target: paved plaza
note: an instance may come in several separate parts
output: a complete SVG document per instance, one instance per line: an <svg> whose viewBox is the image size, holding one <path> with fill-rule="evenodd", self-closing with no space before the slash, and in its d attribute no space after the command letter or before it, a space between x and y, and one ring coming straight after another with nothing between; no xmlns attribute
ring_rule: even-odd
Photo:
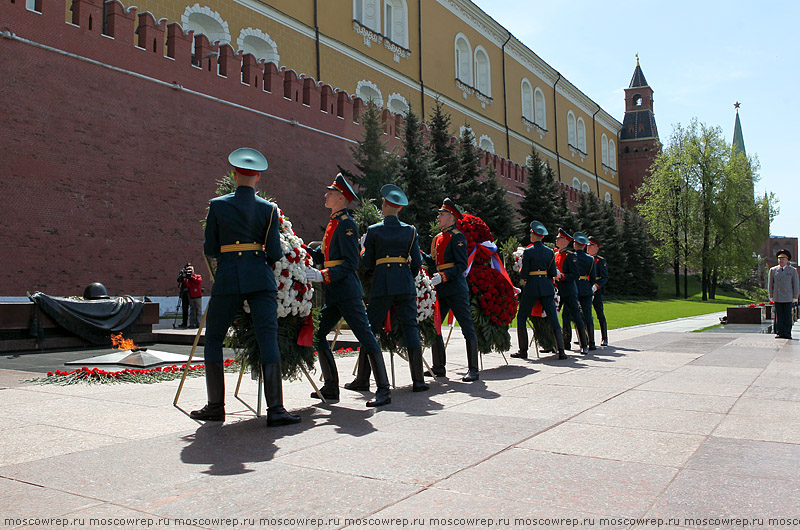
<svg viewBox="0 0 800 530"><path fill-rule="evenodd" d="M480 382L461 383L467 365L464 343L456 330L448 350L448 377L432 383L430 392L412 394L407 364L396 360L397 385L391 405L376 411L363 406L371 394L341 390L341 402L322 406L310 398L308 381L284 383L285 406L302 417L301 424L271 429L249 409L256 406L257 382L245 378L239 400L232 397L237 374L227 374L227 422L199 424L183 413L205 404L204 378L188 379L177 409L172 404L179 381L154 384L78 385L37 385L20 381L63 366L65 355L89 356L82 352L38 354L34 357L5 355L0 360L0 470L1 528L474 528L800 528L800 343L761 333L689 332L717 322L717 314L665 323L610 331L612 346L561 362L549 355L524 361L484 355ZM355 357L338 359L341 383L350 381Z"/></svg>

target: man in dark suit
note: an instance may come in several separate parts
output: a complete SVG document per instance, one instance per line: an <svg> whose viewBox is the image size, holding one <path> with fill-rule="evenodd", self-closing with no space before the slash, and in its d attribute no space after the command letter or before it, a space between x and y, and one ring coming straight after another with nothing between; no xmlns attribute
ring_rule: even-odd
<svg viewBox="0 0 800 530"><path fill-rule="evenodd" d="M429 387L424 380L422 366L422 348L417 325L417 299L415 279L420 270L422 261L416 228L398 220L398 212L409 203L407 197L399 187L389 184L381 187L383 221L369 227L365 237L362 263L366 271L373 274L370 296L367 312L372 331L379 330L387 319L387 314L394 306L405 340L414 392L427 391ZM357 377L353 382L344 385L347 389L360 391L369 389L369 365L365 354L361 352L359 356Z"/></svg>
<svg viewBox="0 0 800 530"><path fill-rule="evenodd" d="M558 321L558 313L554 299L555 293L553 281L558 275L554 253L541 242L548 233L543 224L534 220L530 225L530 239L533 245L525 249L522 256L522 265L520 273L520 281L523 289L521 294L517 319L517 329L519 352L510 355L516 358L527 359L528 340L527 333L527 321L535 304L538 300L552 327L558 350L558 359L568 359L565 354L561 328Z"/></svg>
<svg viewBox="0 0 800 530"><path fill-rule="evenodd" d="M391 394L384 361L379 344L371 329L362 299L363 289L356 273L359 263L359 236L357 226L347 210L349 203L358 198L352 188L340 172L325 194L325 206L331 210L331 218L327 226L321 247L311 251L316 263L323 265L324 269L306 268L307 278L314 282L324 282L325 304L321 312L319 326L314 340L324 380L321 391L326 400L337 401L339 397L339 379L335 361L326 337L343 317L360 343L360 350L369 360L377 386L374 399L366 404L369 408L391 404ZM315 391L310 397L318 397Z"/></svg>
<svg viewBox="0 0 800 530"><path fill-rule="evenodd" d="M211 421L223 421L225 417L224 402L224 378L222 344L232 320L244 301L248 302L253 320L253 327L261 354L261 370L265 396L268 408L267 419L268 427L297 423L302 419L287 412L283 405L280 351L277 340L277 286L271 266L282 256L277 206L255 195L254 185L268 166L266 158L255 149L241 148L231 153L228 160L234 169L234 177L238 185L234 193L211 200L206 221L204 255L219 259L208 310L204 353L208 403L205 407L190 414L193 419Z"/></svg>
<svg viewBox="0 0 800 530"><path fill-rule="evenodd" d="M576 285L578 293L578 299L586 332L588 337L588 350L592 351L596 350L592 310L592 300L593 288L596 278L594 259L586 252L586 248L589 244L589 239L583 232L575 232L573 245L575 249L575 254L577 259L579 276Z"/></svg>
<svg viewBox="0 0 800 530"><path fill-rule="evenodd" d="M594 293L592 304L600 326L601 332L601 346L608 346L608 339L607 322L604 313L604 301L605 287L608 281L608 268L606 259L598 254L600 243L595 237L589 235L589 245L586 252L595 259L596 279L592 289Z"/></svg>
<svg viewBox="0 0 800 530"><path fill-rule="evenodd" d="M457 220L463 217L453 201L446 197L439 211L437 222L442 230L433 240L430 254L424 256L429 267L438 271L432 276L432 283L436 287L439 315L443 319L451 309L462 331L467 347L468 373L461 380L468 382L479 380L477 337L471 315L468 284L464 275L468 262L466 237L455 226ZM440 333L432 345L433 365L431 369L436 377L445 375L446 353L443 339Z"/></svg>
<svg viewBox="0 0 800 530"><path fill-rule="evenodd" d="M560 273L557 287L563 309L562 318L563 341L566 349L570 349L571 335L571 321L575 322L578 333L582 355L588 353L588 338L586 334L578 299L578 293L576 283L580 275L577 258L575 254L566 248L574 239L560 227L556 239L556 245L558 249L555 254L555 261Z"/></svg>
<svg viewBox="0 0 800 530"><path fill-rule="evenodd" d="M791 331L793 323L792 312L792 304L797 301L800 294L800 288L798 281L797 270L789 264L791 253L785 249L777 251L778 265L769 269L768 280L768 293L770 301L774 303L775 309L774 330L776 334L776 338L791 339Z"/></svg>

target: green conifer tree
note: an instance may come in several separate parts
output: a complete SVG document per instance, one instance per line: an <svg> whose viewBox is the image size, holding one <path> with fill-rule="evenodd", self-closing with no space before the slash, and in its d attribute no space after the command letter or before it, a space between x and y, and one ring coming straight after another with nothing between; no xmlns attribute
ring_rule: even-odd
<svg viewBox="0 0 800 530"><path fill-rule="evenodd" d="M352 172L338 166L339 170L355 186L359 187L359 194L363 197L380 201L380 189L384 184L393 182L396 178L398 163L397 156L393 153L387 152L387 144L383 137L383 128L379 109L375 105L369 104L361 117L361 122L364 127L364 136L351 150L357 172Z"/></svg>
<svg viewBox="0 0 800 530"><path fill-rule="evenodd" d="M441 188L435 199L441 203L446 193L444 188L451 188L453 184L457 182L461 173L458 149L458 142L454 140L450 130L451 119L449 114L445 113L441 101L437 100L429 118L428 125L430 141L430 150L433 161L432 161L435 172L441 176L439 183Z"/></svg>
<svg viewBox="0 0 800 530"><path fill-rule="evenodd" d="M418 229L423 247L426 243L430 243L427 227L431 222L435 221L442 198L440 192L439 176L434 170L432 158L426 143L420 118L410 109L406 116L406 121L403 133L403 144L404 154L400 159L397 183L405 192L409 200L409 205L403 209L401 216L404 222L414 225Z"/></svg>
<svg viewBox="0 0 800 530"><path fill-rule="evenodd" d="M526 168L525 194L518 208L520 223L517 229L517 234L521 237L521 241L527 242L529 238L530 223L535 220L542 222L550 233L545 239L549 242L553 242L555 233L560 225L563 216L559 213L560 197L560 190L553 171L549 164L543 161L534 147L532 145L532 152L527 161Z"/></svg>
<svg viewBox="0 0 800 530"><path fill-rule="evenodd" d="M460 162L460 172L453 183L449 183L445 190L446 195L453 199L466 213L480 216L478 210L480 198L482 191L482 179L485 175L485 170L480 165L480 153L474 144L474 136L470 127L465 127L460 138L458 149L458 155Z"/></svg>

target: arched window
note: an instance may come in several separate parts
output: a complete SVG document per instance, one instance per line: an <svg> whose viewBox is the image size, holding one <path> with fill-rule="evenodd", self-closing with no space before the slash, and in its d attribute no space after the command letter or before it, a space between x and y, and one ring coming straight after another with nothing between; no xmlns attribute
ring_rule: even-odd
<svg viewBox="0 0 800 530"><path fill-rule="evenodd" d="M577 147L577 143L576 120L575 115L570 111L568 112L567 121L568 144Z"/></svg>
<svg viewBox="0 0 800 530"><path fill-rule="evenodd" d="M608 192L606 192L605 195L605 201L608 203L612 203L613 205L613 200L611 194Z"/></svg>
<svg viewBox="0 0 800 530"><path fill-rule="evenodd" d="M489 152L493 154L495 153L495 149L494 144L490 137L486 135L481 135L479 142L479 147L485 151Z"/></svg>
<svg viewBox="0 0 800 530"><path fill-rule="evenodd" d="M380 32L380 0L354 0L353 5L353 18L361 24L377 33Z"/></svg>
<svg viewBox="0 0 800 530"><path fill-rule="evenodd" d="M388 102L387 106L391 112L405 116L409 110L409 106L407 101L400 94L394 93L388 96Z"/></svg>
<svg viewBox="0 0 800 530"><path fill-rule="evenodd" d="M535 123L534 114L534 105L533 90L530 83L527 79L523 78L521 84L522 106L522 116L528 120Z"/></svg>
<svg viewBox="0 0 800 530"><path fill-rule="evenodd" d="M592 190L591 189L588 183L584 181L581 186L581 190L585 193L588 193Z"/></svg>
<svg viewBox="0 0 800 530"><path fill-rule="evenodd" d="M482 93L488 96L491 96L491 75L489 58L485 50L482 46L477 46L475 50L475 88Z"/></svg>
<svg viewBox="0 0 800 530"><path fill-rule="evenodd" d="M408 49L408 22L407 24L408 14L406 0L385 0L384 9L384 35L392 41Z"/></svg>
<svg viewBox="0 0 800 530"><path fill-rule="evenodd" d="M181 17L181 25L184 30L194 30L195 35L202 34L206 36L210 43L218 42L221 44L229 44L231 40L228 24L222 18L220 14L205 6L196 5L187 7Z"/></svg>
<svg viewBox="0 0 800 530"><path fill-rule="evenodd" d="M611 169L615 170L617 169L616 162L617 156L615 144L614 140L609 140L608 147L608 165Z"/></svg>
<svg viewBox="0 0 800 530"><path fill-rule="evenodd" d="M541 89L537 87L534 92L535 112L535 118L533 121L543 129L547 129L546 111L546 107L544 94Z"/></svg>
<svg viewBox="0 0 800 530"><path fill-rule="evenodd" d="M643 99L641 95L639 94L635 94L633 97L633 102L634 106L641 106L642 104Z"/></svg>
<svg viewBox="0 0 800 530"><path fill-rule="evenodd" d="M468 40L463 34L459 33L456 37L455 42L455 66L456 78L467 85L472 86L472 50Z"/></svg>
<svg viewBox="0 0 800 530"><path fill-rule="evenodd" d="M238 48L245 53L251 53L259 60L263 59L278 66L280 58L277 49L277 44L271 39L269 35L258 29L252 28L246 28L241 31L237 41Z"/></svg>
<svg viewBox="0 0 800 530"><path fill-rule="evenodd" d="M577 146L579 150L585 153L587 152L586 143L586 131L585 124L583 118L577 118Z"/></svg>
<svg viewBox="0 0 800 530"><path fill-rule="evenodd" d="M374 104L381 109L383 106L383 100L381 92L374 83L366 80L358 81L356 92L355 94L365 102Z"/></svg>
<svg viewBox="0 0 800 530"><path fill-rule="evenodd" d="M608 137L604 132L601 137L601 158L602 164L610 167L608 159Z"/></svg>
<svg viewBox="0 0 800 530"><path fill-rule="evenodd" d="M572 183L572 187L578 190L580 190L581 186L581 184L580 180L576 177L574 177Z"/></svg>

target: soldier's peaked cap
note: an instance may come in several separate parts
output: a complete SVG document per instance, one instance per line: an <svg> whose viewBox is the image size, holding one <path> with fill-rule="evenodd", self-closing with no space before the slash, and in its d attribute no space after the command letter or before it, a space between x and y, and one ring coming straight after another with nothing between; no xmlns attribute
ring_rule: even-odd
<svg viewBox="0 0 800 530"><path fill-rule="evenodd" d="M380 191L383 198L389 206L400 207L408 205L408 201L407 197L402 190L397 185L387 184L382 187Z"/></svg>
<svg viewBox="0 0 800 530"><path fill-rule="evenodd" d="M338 173L334 179L333 183L327 189L338 191L342 193L348 201L358 200L358 197L353 189L342 174L343 173Z"/></svg>
<svg viewBox="0 0 800 530"><path fill-rule="evenodd" d="M445 198L439 211L440 212L448 212L455 216L457 220L458 219L462 219L463 215L458 209L455 203L449 198Z"/></svg>
<svg viewBox="0 0 800 530"><path fill-rule="evenodd" d="M557 237L561 237L566 239L571 242L573 239L571 235L561 228L558 229Z"/></svg>
<svg viewBox="0 0 800 530"><path fill-rule="evenodd" d="M532 221L530 224L530 228L536 235L545 236L549 234L545 226L541 222L537 221Z"/></svg>
<svg viewBox="0 0 800 530"><path fill-rule="evenodd" d="M592 245L599 247L601 246L598 239L594 236L588 236L589 243Z"/></svg>
<svg viewBox="0 0 800 530"><path fill-rule="evenodd" d="M575 232L574 235L574 241L579 244L583 245L587 245L589 244L589 240L587 236L583 233L581 232Z"/></svg>
<svg viewBox="0 0 800 530"><path fill-rule="evenodd" d="M791 253L789 250L785 249L781 249L776 253L776 257L786 256L787 259L791 260L792 258Z"/></svg>
<svg viewBox="0 0 800 530"><path fill-rule="evenodd" d="M267 170L268 166L268 162L264 155L257 150L252 148L239 148L230 153L228 160L231 165L240 173L247 176L255 176L260 172Z"/></svg>

